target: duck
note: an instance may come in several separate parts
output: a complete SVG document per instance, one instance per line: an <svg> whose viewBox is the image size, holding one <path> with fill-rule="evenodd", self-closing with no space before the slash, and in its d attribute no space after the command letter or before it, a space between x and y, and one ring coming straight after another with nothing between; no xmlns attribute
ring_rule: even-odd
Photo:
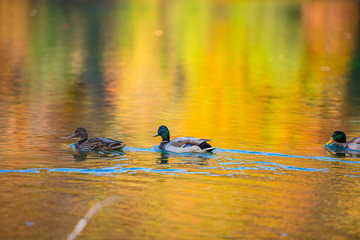
<svg viewBox="0 0 360 240"><path fill-rule="evenodd" d="M344 132L340 131L335 131L330 139L325 145L325 146L329 146L329 145L334 143L336 145L334 146L346 148L353 150L360 151L360 137L356 137L351 140L347 142L346 139L346 135Z"/></svg>
<svg viewBox="0 0 360 240"><path fill-rule="evenodd" d="M99 138L101 137L88 138L88 134L86 128L80 127L78 128L77 128L74 134L68 137L69 138L79 138L79 140L76 144L77 147L84 150L97 151L105 151L122 150L122 148L126 146L123 142L116 140L115 140L108 138Z"/></svg>
<svg viewBox="0 0 360 240"><path fill-rule="evenodd" d="M170 141L170 134L169 129L165 126L163 125L158 128L158 133L152 136L155 137L161 136L162 140L159 146L161 148L160 149L178 153L192 153L211 152L216 148L214 147L207 143L211 139L201 139L193 137L182 137L174 138L174 139Z"/></svg>

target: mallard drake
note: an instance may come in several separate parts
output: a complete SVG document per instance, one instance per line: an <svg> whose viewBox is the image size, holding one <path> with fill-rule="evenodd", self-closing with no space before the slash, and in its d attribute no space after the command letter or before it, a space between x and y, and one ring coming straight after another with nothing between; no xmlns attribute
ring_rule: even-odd
<svg viewBox="0 0 360 240"><path fill-rule="evenodd" d="M77 128L74 134L68 137L69 138L79 138L79 140L77 143L77 147L86 150L102 151L121 150L126 145L123 142L107 138L101 138L97 137L88 139L88 135L87 130L84 128L80 127L78 128Z"/></svg>
<svg viewBox="0 0 360 240"><path fill-rule="evenodd" d="M340 131L335 131L330 139L325 145L326 146L327 146L334 143L337 146L347 148L353 150L355 150L360 151L360 137L353 138L353 139L347 142L346 139L346 135L344 132Z"/></svg>
<svg viewBox="0 0 360 240"><path fill-rule="evenodd" d="M214 150L214 149L216 149L206 142L211 140L209 139L202 139L191 137L179 137L174 139L170 141L170 134L168 128L163 125L158 128L158 133L153 136L154 137L161 136L162 140L159 146L160 148L161 149L173 152L182 153L203 152L210 152Z"/></svg>

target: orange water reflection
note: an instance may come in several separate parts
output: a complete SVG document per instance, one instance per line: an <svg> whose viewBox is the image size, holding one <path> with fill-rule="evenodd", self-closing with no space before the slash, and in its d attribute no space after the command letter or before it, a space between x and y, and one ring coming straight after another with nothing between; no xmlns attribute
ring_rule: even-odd
<svg viewBox="0 0 360 240"><path fill-rule="evenodd" d="M358 20L357 2L329 2L255 3L177 2L166 4L159 2L146 3L139 1L114 3L107 17L92 15L97 7L108 8L94 3L82 10L71 4L71 10L64 15L59 5L22 2L10 7L8 1L3 1L4 8L1 20L3 28L2 55L5 60L1 62L2 75L3 101L18 110L6 117L8 137L14 139L37 135L43 140L49 128L62 135L79 125L85 125L94 132L122 138L134 146L151 146L157 142L149 137L160 124L168 124L175 137L183 134L213 138L215 145L223 148L252 149L273 149L277 151L298 151L310 154L328 138L328 133L337 128L356 134L356 126L349 126L346 122L355 116L343 116L346 108L346 85L357 38ZM17 15L21 24L12 29L10 16ZM11 97L20 99L20 103L10 102ZM21 124L20 134L13 131ZM167 9L160 15L160 6ZM162 35L157 36L155 31L161 31ZM18 147L15 140L11 146ZM5 83L14 80L19 83ZM54 11L54 16L47 13Z"/></svg>
<svg viewBox="0 0 360 240"><path fill-rule="evenodd" d="M359 58L359 1L353 1L112 1L4 1L0 1L0 169L41 169L37 173L25 174L21 172L0 173L2 182L1 195L0 226L10 226L0 232L2 238L65 238L88 208L107 197L118 194L124 197L121 201L100 212L85 231L83 237L170 239L249 238L276 238L288 236L294 239L315 238L355 238L358 234L358 163L300 157L309 155L327 156L322 147L334 129L343 129L352 137L360 135L359 94L352 92L353 86L359 87L354 69ZM257 154L234 154L219 151L207 158L182 156L164 156L157 152L128 151L114 158L89 156L76 162L65 138L79 126L87 127L91 135L117 138L126 142L127 146L149 148L160 141L151 137L162 123L170 128L172 137L187 135L213 139L213 145L219 148L253 150L296 154L301 156L291 158ZM123 173L111 173L101 176L72 171L76 169L108 169L131 169ZM25 221L35 221L35 228L26 227ZM161 174L164 169L175 171L174 175Z"/></svg>

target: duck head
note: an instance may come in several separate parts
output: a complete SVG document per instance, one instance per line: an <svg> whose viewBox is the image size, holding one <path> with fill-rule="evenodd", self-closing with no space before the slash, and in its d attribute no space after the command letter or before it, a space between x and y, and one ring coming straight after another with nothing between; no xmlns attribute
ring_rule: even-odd
<svg viewBox="0 0 360 240"><path fill-rule="evenodd" d="M170 134L168 128L165 126L163 125L159 127L158 131L159 132L152 137L154 137L161 136L163 141L170 141Z"/></svg>
<svg viewBox="0 0 360 240"><path fill-rule="evenodd" d="M88 134L86 129L82 127L78 127L80 128L77 128L74 134L68 137L69 138L79 138L79 141L84 141L88 139Z"/></svg>
<svg viewBox="0 0 360 240"><path fill-rule="evenodd" d="M329 145L335 142L340 143L346 143L346 134L344 132L340 131L335 131L332 135L332 136L328 142L327 141L326 145Z"/></svg>

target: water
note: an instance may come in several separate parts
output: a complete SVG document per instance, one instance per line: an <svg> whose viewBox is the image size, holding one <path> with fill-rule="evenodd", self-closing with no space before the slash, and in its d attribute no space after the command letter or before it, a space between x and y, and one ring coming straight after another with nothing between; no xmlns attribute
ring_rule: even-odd
<svg viewBox="0 0 360 240"><path fill-rule="evenodd" d="M359 17L360 1L250 1L112 1L14 1L2 0L0 4L0 214L0 239L66 239L77 223L93 205L114 195L120 199L101 209L94 215L78 238L87 239L358 239L360 235L359 181L360 159L357 153L336 154L323 148L334 130L346 131L349 138L360 136L360 93L359 72L360 46ZM213 153L195 154L179 154L164 152L157 147L161 139L152 137L163 123L170 128L171 137L190 136L212 139L211 144L217 148ZM127 145L122 152L82 152L73 147L74 141L66 138L79 126L86 127L91 137L107 137L124 141Z"/></svg>

